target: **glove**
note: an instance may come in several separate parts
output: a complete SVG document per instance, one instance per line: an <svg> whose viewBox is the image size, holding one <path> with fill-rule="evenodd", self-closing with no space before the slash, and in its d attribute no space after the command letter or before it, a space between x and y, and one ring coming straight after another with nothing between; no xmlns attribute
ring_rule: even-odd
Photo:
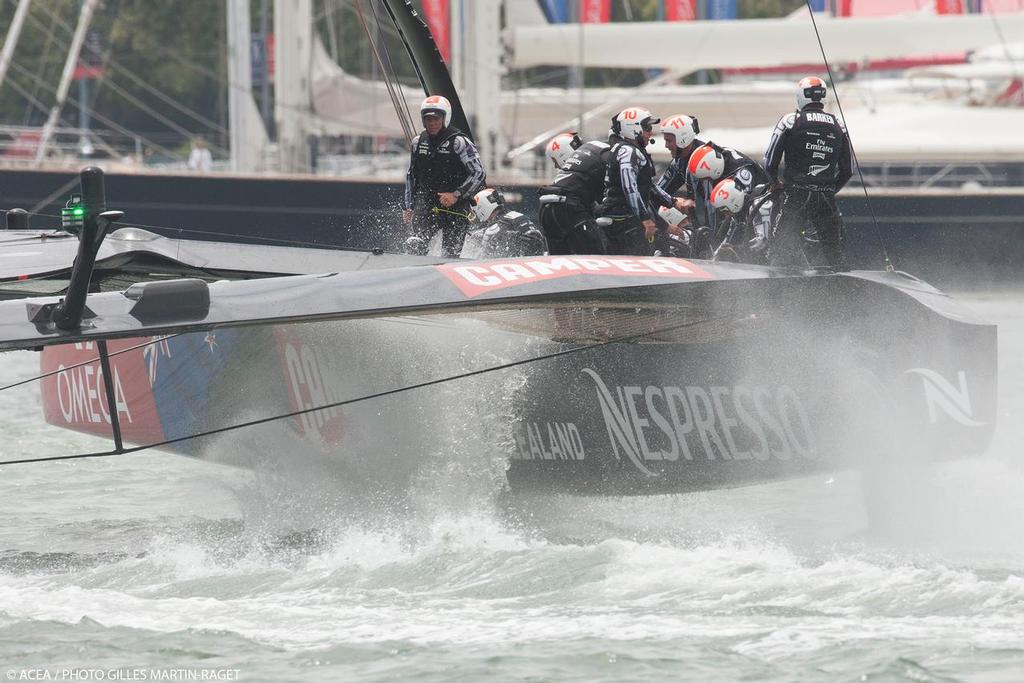
<svg viewBox="0 0 1024 683"><path fill-rule="evenodd" d="M758 235L758 236L750 240L747 245L749 251L756 254L761 252L767 248L767 241L764 236Z"/></svg>

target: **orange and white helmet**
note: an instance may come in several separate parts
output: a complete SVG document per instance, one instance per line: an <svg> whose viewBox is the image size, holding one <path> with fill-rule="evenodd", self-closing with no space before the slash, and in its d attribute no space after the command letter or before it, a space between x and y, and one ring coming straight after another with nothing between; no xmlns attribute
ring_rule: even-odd
<svg viewBox="0 0 1024 683"><path fill-rule="evenodd" d="M625 139L643 145L643 131L652 131L654 125L661 121L649 111L639 107L631 107L623 110L613 119L613 131Z"/></svg>
<svg viewBox="0 0 1024 683"><path fill-rule="evenodd" d="M660 217L668 224L675 227L682 227L682 224L686 222L687 218L685 214L674 207L667 207L661 206L658 211Z"/></svg>
<svg viewBox="0 0 1024 683"><path fill-rule="evenodd" d="M681 114L677 114L668 117L661 122L660 132L664 135L673 135L676 139L676 145L679 147L686 147L692 143L699 132L699 125L696 118Z"/></svg>
<svg viewBox="0 0 1024 683"><path fill-rule="evenodd" d="M441 116L444 126L448 126L451 120L452 114L452 107L450 102L446 97L438 95L433 95L424 99L420 107L420 113L421 119L426 115L431 114Z"/></svg>
<svg viewBox="0 0 1024 683"><path fill-rule="evenodd" d="M699 179L718 179L724 171L725 161L721 153L709 144L705 144L693 151L688 161L688 170L690 174Z"/></svg>
<svg viewBox="0 0 1024 683"><path fill-rule="evenodd" d="M732 178L725 178L717 183L711 192L710 199L711 206L715 209L723 209L730 213L739 213L745 204L746 194L742 189L740 189Z"/></svg>
<svg viewBox="0 0 1024 683"><path fill-rule="evenodd" d="M797 106L800 109L813 102L823 102L827 96L827 88L825 83L821 78L814 76L809 76L800 80L797 86Z"/></svg>
<svg viewBox="0 0 1024 683"><path fill-rule="evenodd" d="M546 155L554 164L556 168L561 169L564 164L579 146L580 140L578 135L574 133L562 133L553 137L548 143L545 149Z"/></svg>
<svg viewBox="0 0 1024 683"><path fill-rule="evenodd" d="M505 201L503 196L498 190L491 188L486 188L476 193L471 202L471 207L477 221L482 223L488 221L496 209L503 205Z"/></svg>

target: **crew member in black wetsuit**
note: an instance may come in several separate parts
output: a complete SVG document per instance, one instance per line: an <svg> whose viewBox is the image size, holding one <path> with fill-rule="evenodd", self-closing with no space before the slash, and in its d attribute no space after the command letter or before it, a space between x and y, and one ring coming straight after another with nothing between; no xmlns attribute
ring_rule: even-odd
<svg viewBox="0 0 1024 683"><path fill-rule="evenodd" d="M411 236L405 241L405 250L410 253L426 254L430 240L438 231L442 231L442 249L445 256L458 256L468 227L470 200L486 183L485 172L475 145L463 132L451 125L451 103L444 96L429 96L422 102L420 112L425 130L414 138L411 145L411 157L406 179L403 219L411 228Z"/></svg>
<svg viewBox="0 0 1024 683"><path fill-rule="evenodd" d="M600 211L603 216L611 219L612 224L606 228L609 240L609 254L648 255L652 253L651 241L655 238L658 228L655 222L657 206L675 206L681 210L685 208L684 199L674 199L654 183L654 164L646 149L653 134L653 126L660 121L645 109L633 107L623 110L613 121L612 134L622 138L610 150L606 170L604 196Z"/></svg>
<svg viewBox="0 0 1024 683"><path fill-rule="evenodd" d="M705 227L710 230L710 240L714 249L724 237L719 224L717 214L710 201L713 188L717 183L726 178L733 178L739 187L747 193L759 185L769 185L770 178L757 162L745 155L733 149L708 142L691 153L687 166L686 183L695 201L695 230Z"/></svg>
<svg viewBox="0 0 1024 683"><path fill-rule="evenodd" d="M732 178L725 178L716 184L710 196L711 207L725 215L721 225L726 237L714 252L714 260L734 261L767 265L767 237L771 231L775 193L767 192L767 186L762 184L749 191Z"/></svg>
<svg viewBox="0 0 1024 683"><path fill-rule="evenodd" d="M539 217L544 234L547 239L549 253L557 255L570 254L607 254L607 239L603 229L595 223L594 208L602 199L607 162L611 146L601 141L582 142L574 132L556 135L548 144L545 153L559 171L553 181L539 190L541 207Z"/></svg>
<svg viewBox="0 0 1024 683"><path fill-rule="evenodd" d="M670 195L674 195L682 189L689 191L686 181L687 164L692 153L696 148L702 146L706 143L696 137L700 130L697 118L681 114L677 114L664 119L661 124L661 130L665 146L672 155L672 160L662 174L657 183L660 188Z"/></svg>
<svg viewBox="0 0 1024 683"><path fill-rule="evenodd" d="M852 176L852 156L849 138L844 125L833 115L824 111L824 101L827 95L826 83L817 77L806 77L799 82L797 88L797 110L782 117L775 129L764 158L764 166L774 183L779 184L779 165L784 160L781 203L770 248L770 263L774 266L803 266L819 261L818 254L807 254L804 249L819 249L826 264L844 270L845 229L834 196ZM817 241L804 240L807 227L816 235Z"/></svg>
<svg viewBox="0 0 1024 683"><path fill-rule="evenodd" d="M487 188L477 193L471 201L472 213L479 227L468 234L461 254L462 258L492 259L544 255L547 251L547 244L544 236L531 220L520 212L508 208L502 195L497 189Z"/></svg>

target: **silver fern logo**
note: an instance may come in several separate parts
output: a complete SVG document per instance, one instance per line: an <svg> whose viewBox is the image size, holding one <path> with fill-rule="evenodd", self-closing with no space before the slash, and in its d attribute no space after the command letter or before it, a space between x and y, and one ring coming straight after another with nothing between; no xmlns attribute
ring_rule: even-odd
<svg viewBox="0 0 1024 683"><path fill-rule="evenodd" d="M984 422L979 422L974 419L972 404L968 389L965 371L957 371L958 386L955 386L944 377L933 370L925 368L914 368L907 370L905 374L920 376L922 380L931 423L938 423L940 411L961 425L972 427L984 426Z"/></svg>

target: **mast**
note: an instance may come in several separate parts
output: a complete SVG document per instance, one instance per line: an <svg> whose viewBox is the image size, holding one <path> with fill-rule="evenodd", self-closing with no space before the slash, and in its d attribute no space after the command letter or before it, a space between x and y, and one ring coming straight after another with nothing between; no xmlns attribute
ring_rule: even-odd
<svg viewBox="0 0 1024 683"><path fill-rule="evenodd" d="M32 0L20 0L11 24L4 42L2 52L0 52L0 86L2 86L16 47L19 41L21 32Z"/></svg>
<svg viewBox="0 0 1024 683"><path fill-rule="evenodd" d="M486 170L490 172L496 171L497 150L504 147L500 124L501 80L504 70L501 63L503 46L500 29L501 0L460 0L452 5L451 19L452 53L451 61L458 89L465 94L465 104L470 113L470 120L477 135L476 141Z"/></svg>
<svg viewBox="0 0 1024 683"><path fill-rule="evenodd" d="M251 92L251 55L250 0L227 0L227 23L229 103L229 123L231 166L233 172L253 172L257 170L259 146L255 141L254 123L249 111L253 104Z"/></svg>
<svg viewBox="0 0 1024 683"><path fill-rule="evenodd" d="M275 55L275 118L277 122L277 131L280 171L287 173L305 173L309 167L309 150L307 138L311 105L310 67L312 59L312 0L277 0L274 5Z"/></svg>
<svg viewBox="0 0 1024 683"><path fill-rule="evenodd" d="M85 0L82 5L77 26L67 56L58 88L56 101L43 128L36 154L35 161L38 166L42 163L51 137L61 114L80 54L86 33L99 0Z"/></svg>

